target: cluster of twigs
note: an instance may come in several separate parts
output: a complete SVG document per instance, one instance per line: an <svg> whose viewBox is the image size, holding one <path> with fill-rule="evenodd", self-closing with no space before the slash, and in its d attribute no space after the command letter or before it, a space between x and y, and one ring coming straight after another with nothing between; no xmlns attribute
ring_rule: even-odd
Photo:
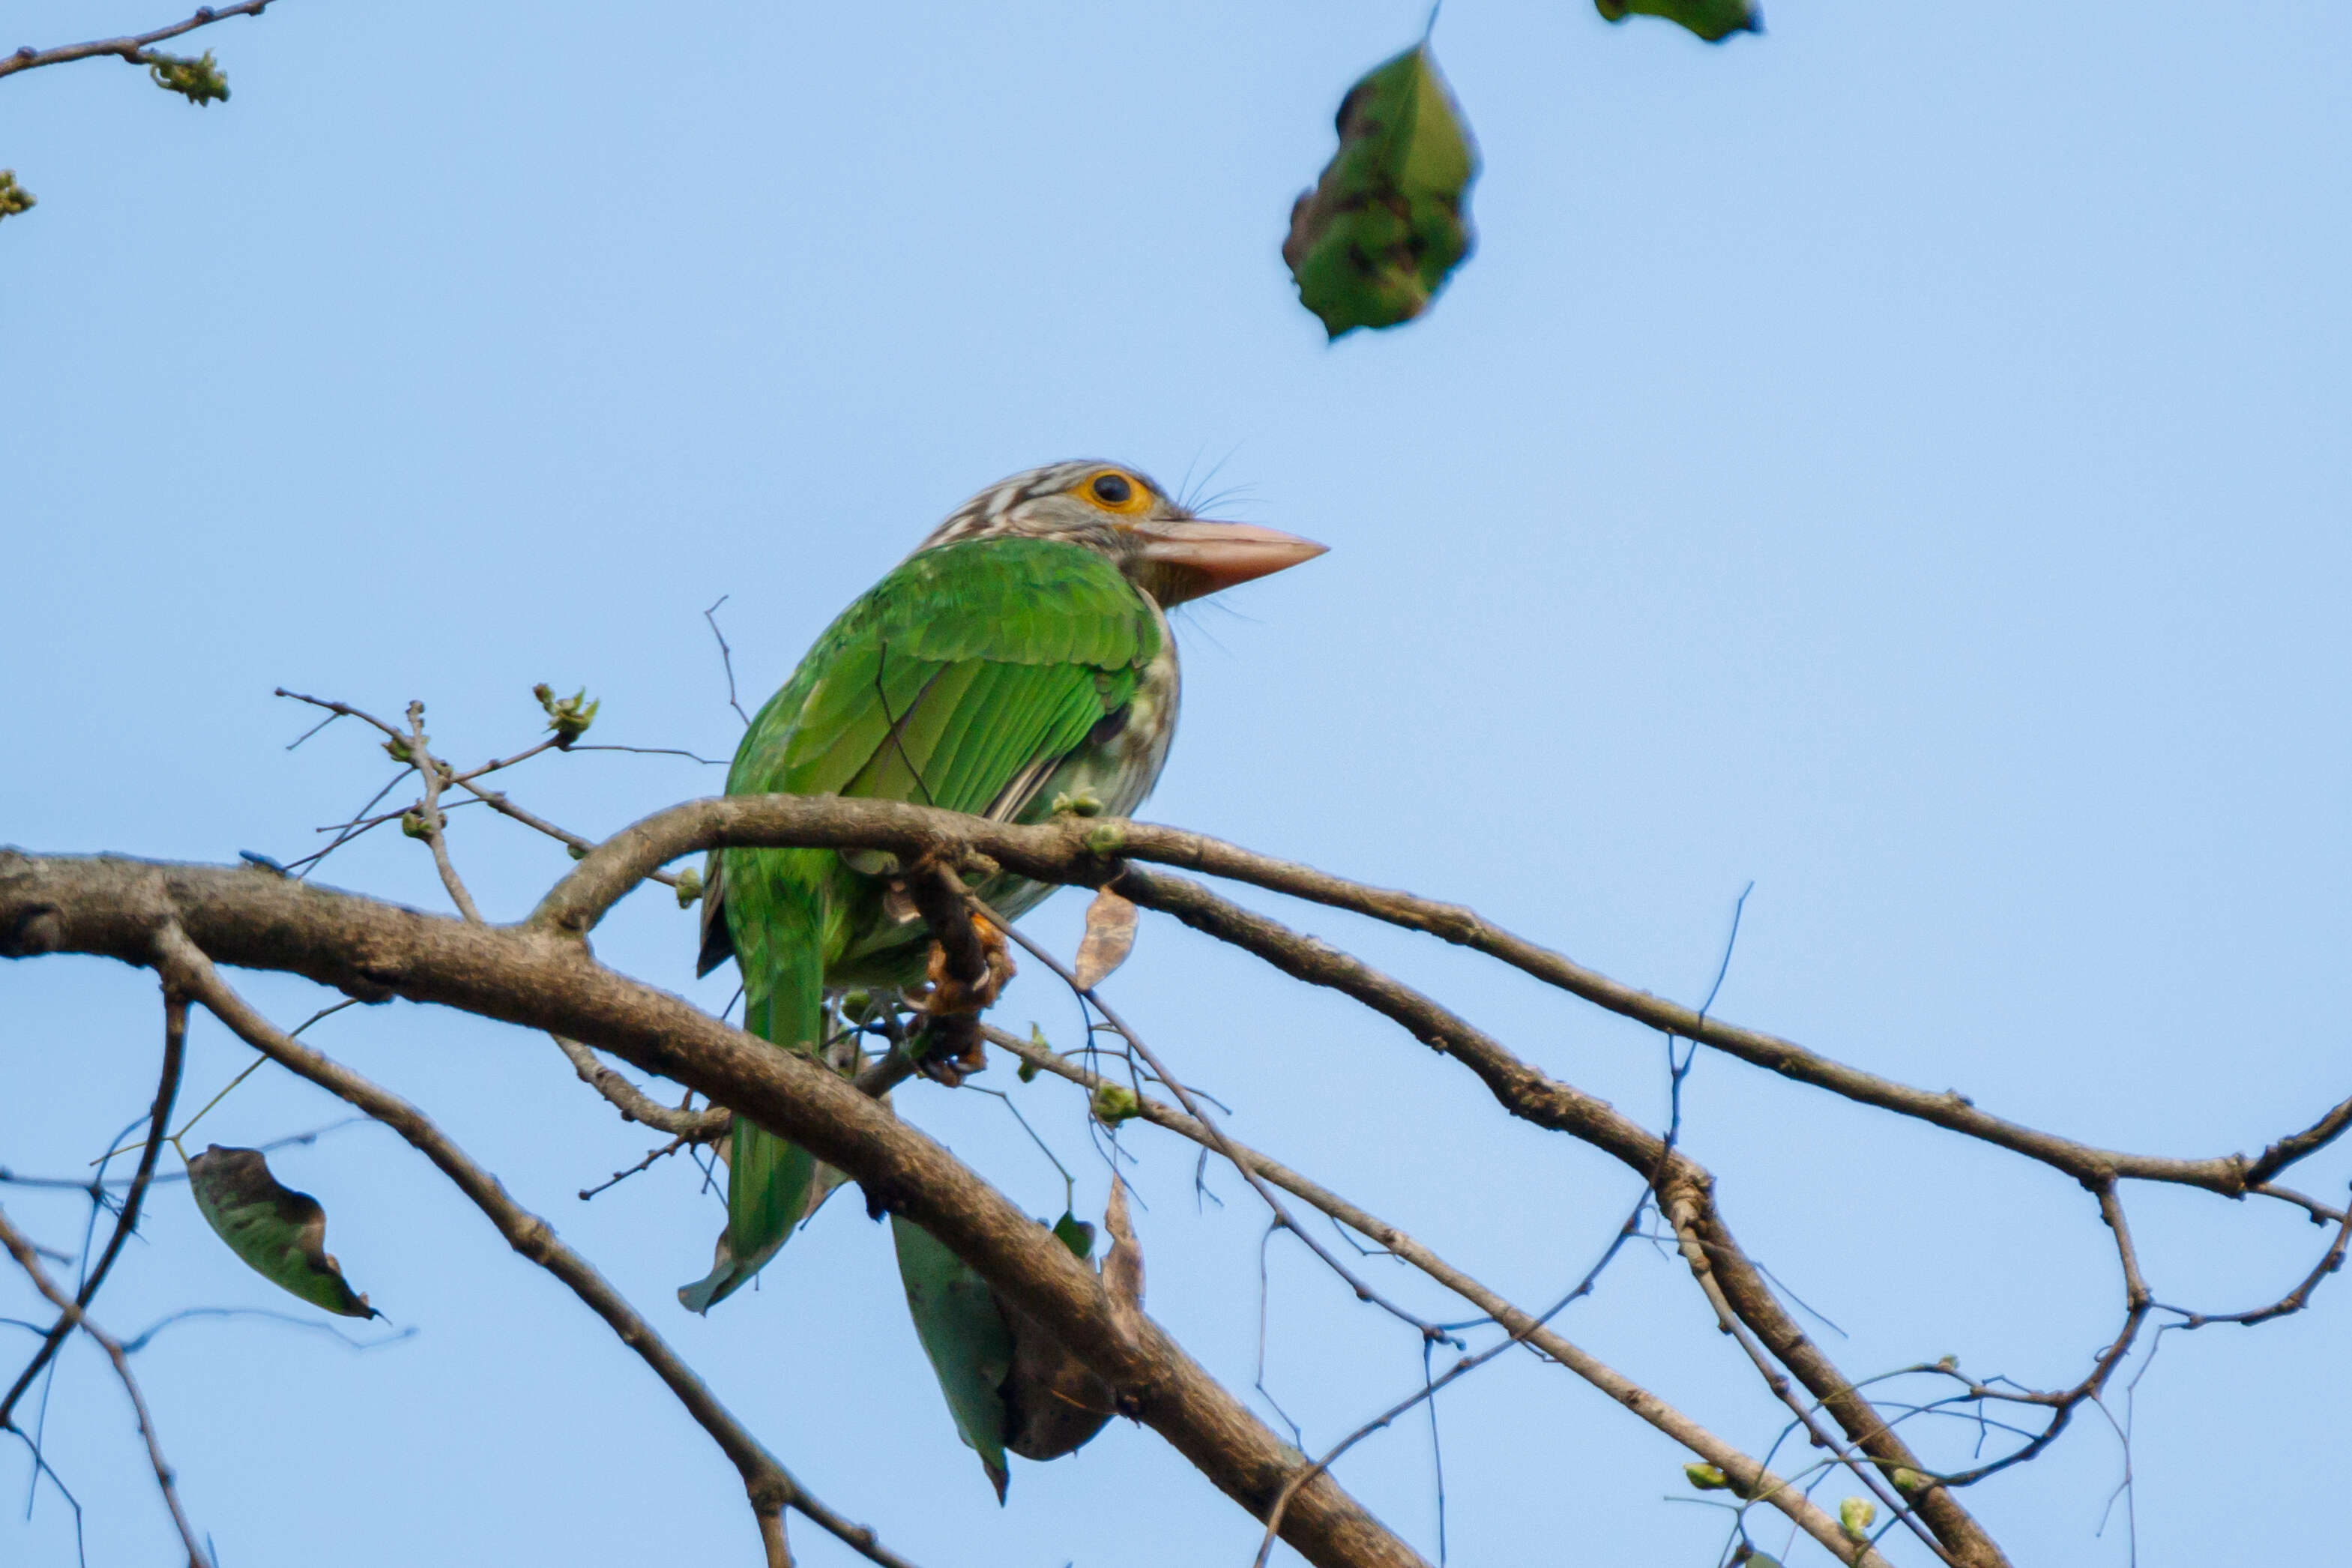
<svg viewBox="0 0 2352 1568"><path fill-rule="evenodd" d="M2352 1126L2352 1099L2258 1154L2179 1160L2104 1150L1990 1115L1958 1095L1913 1089L1708 1014L1612 982L1456 907L1356 883L1168 827L1080 817L1024 828L898 804L777 796L695 800L595 843L525 809L481 781L551 751L646 749L581 745L585 721L542 691L554 734L463 772L434 755L418 703L397 724L338 700L279 694L373 728L401 771L313 853L283 865L253 856L269 875L0 854L0 952L103 952L155 968L166 985L167 1047L147 1140L110 1239L75 1293L54 1285L33 1242L0 1220L0 1239L58 1314L0 1406L1 1429L63 1340L84 1332L110 1357L130 1394L193 1564L205 1560L181 1509L121 1344L86 1314L137 1219L179 1079L188 1002L196 1002L263 1055L398 1131L467 1194L518 1250L572 1289L652 1368L740 1470L771 1564L789 1562L782 1516L794 1510L880 1563L900 1560L803 1489L613 1288L415 1109L270 1025L221 980L215 961L301 972L365 1001L407 994L546 1029L593 1090L667 1140L614 1182L718 1139L738 1110L805 1143L866 1186L869 1207L907 1211L1069 1344L1074 1353L1265 1524L1258 1563L1282 1537L1318 1563L1412 1563L1421 1560L1337 1488L1330 1465L1361 1441L1517 1347L1565 1368L1689 1451L1694 1483L1728 1494L1727 1561L1758 1559L1749 1516L1769 1508L1842 1563L1876 1565L1886 1532L1903 1530L1940 1563L1986 1568L2007 1560L1959 1499L1964 1489L2048 1451L2082 1408L2101 1404L2145 1334L2261 1323L2303 1310L2344 1259L2352 1217L2278 1179ZM1087 1009L1087 1041L1071 1052L974 1023L973 1037L1089 1095L1089 1130L1111 1140L1133 1118L1187 1140L1235 1171L1267 1210L1267 1237L1291 1236L1354 1293L1414 1334L1423 1359L1419 1384L1311 1459L1272 1436L1152 1326L1110 1310L1090 1273L1003 1226L992 1189L893 1118L871 1123L856 1110L922 1069L941 1041L896 998L870 1001L842 1024L832 1069L761 1048L724 1024L596 967L577 942L617 900L686 854L730 844L882 849L914 869L917 900L953 973L977 962L982 925L1005 930ZM1507 1113L1600 1148L1640 1176L1641 1196L1582 1279L1543 1311L1526 1311L1382 1218L1226 1134L1202 1095L1091 985L964 890L972 879L1001 872L1108 889L1253 953L1292 977L1348 994L1474 1073ZM1680 1146L1682 1086L1702 1047L1734 1056L1840 1096L1945 1128L2064 1172L2090 1191L2113 1237L2124 1298L2119 1328L2076 1384L2047 1389L1964 1374L1949 1361L1849 1380L1801 1327L1723 1220L1713 1177ZM1533 1066L1454 1013L1361 961L1153 865L1184 868L1442 937L1658 1030L1666 1038L1668 1124L1655 1132ZM1761 1456L1746 1453L1565 1337L1556 1321L1654 1217L1727 1334L1790 1414ZM2146 1280L2124 1211L2123 1184L2138 1180L2290 1204L2334 1234L2305 1278L2281 1299L2240 1312L2203 1313L2162 1303ZM450 794L564 843L580 862L519 926L488 927L447 847ZM450 923L301 884L337 848L394 822L426 847L459 921ZM1431 1321L1382 1294L1299 1218L1294 1202L1324 1215L1349 1245L1413 1268L1481 1314L1462 1323ZM1962 1417L2006 1449L1939 1471L1912 1451L1902 1430L1928 1416ZM685 1101L664 1105L604 1060L601 1050L688 1088ZM1834 1512L1813 1500L1820 1485L1841 1473L1861 1489ZM1771 1467L1800 1435L1817 1456L1784 1475ZM383 802L406 778L418 795L397 811Z"/></svg>

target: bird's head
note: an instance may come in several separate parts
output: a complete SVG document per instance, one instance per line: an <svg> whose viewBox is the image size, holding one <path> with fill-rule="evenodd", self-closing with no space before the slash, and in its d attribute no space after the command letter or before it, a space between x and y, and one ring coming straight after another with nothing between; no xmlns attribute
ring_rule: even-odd
<svg viewBox="0 0 2352 1568"><path fill-rule="evenodd" d="M1155 482L1129 466L1097 460L1077 460L1040 468L1012 477L971 498L927 537L915 552L980 539L1016 537L1059 540L1095 551L1113 561L1129 579L1165 607L1287 568L1325 552L1327 547L1297 536L1249 524L1200 519L1168 496Z"/></svg>

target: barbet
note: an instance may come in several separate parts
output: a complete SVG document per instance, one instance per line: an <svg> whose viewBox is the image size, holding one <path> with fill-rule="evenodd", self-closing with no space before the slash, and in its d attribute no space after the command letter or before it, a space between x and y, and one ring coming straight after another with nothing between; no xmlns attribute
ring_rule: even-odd
<svg viewBox="0 0 2352 1568"><path fill-rule="evenodd" d="M730 769L728 794L828 795L908 802L1020 824L1048 819L1057 804L1125 816L1144 800L1162 770L1177 719L1180 675L1165 609L1308 560L1325 547L1268 528L1198 519L1131 467L1079 460L1031 470L979 493L950 516L902 563L837 617L751 722ZM824 1040L826 993L846 987L909 988L923 980L929 951L929 929L891 885L888 857L801 848L726 848L709 857L701 973L734 956L744 985L745 1027L783 1049L816 1056ZM679 1293L698 1312L741 1287L773 1256L824 1189L810 1155L797 1146L739 1118L730 1137L728 1225L710 1275ZM1052 887L1002 876L977 891L1008 919L1041 902Z"/></svg>

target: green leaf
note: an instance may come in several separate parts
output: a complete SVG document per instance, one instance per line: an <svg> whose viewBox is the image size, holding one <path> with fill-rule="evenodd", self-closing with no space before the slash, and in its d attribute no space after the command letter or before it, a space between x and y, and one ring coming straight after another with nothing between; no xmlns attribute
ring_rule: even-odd
<svg viewBox="0 0 2352 1568"><path fill-rule="evenodd" d="M912 1221L893 1214L891 1224L900 1273L914 1325L964 1443L977 1452L1002 1504L1009 1482L1004 1453L1008 1417L1001 1391L1013 1367L1013 1338L985 1282L958 1257Z"/></svg>
<svg viewBox="0 0 2352 1568"><path fill-rule="evenodd" d="M1868 1542L1870 1530L1876 1518L1876 1505L1869 1500L1860 1497L1848 1497L1841 1500L1838 1510L1839 1527L1842 1534L1859 1544Z"/></svg>
<svg viewBox="0 0 2352 1568"><path fill-rule="evenodd" d="M1373 69L1349 89L1336 117L1340 146L1314 187L1296 202L1283 252L1305 304L1334 339L1359 326L1386 328L1419 316L1474 242L1464 205L1478 170L1476 148L1425 41Z"/></svg>
<svg viewBox="0 0 2352 1568"><path fill-rule="evenodd" d="M0 219L20 215L37 205L36 198L18 183L14 169L0 169Z"/></svg>
<svg viewBox="0 0 2352 1568"><path fill-rule="evenodd" d="M1066 1212L1053 1226L1053 1233L1082 1262L1091 1260L1096 1228L1089 1223L1077 1219L1073 1213Z"/></svg>
<svg viewBox="0 0 2352 1568"><path fill-rule="evenodd" d="M238 1257L264 1277L303 1300L340 1315L371 1319L381 1315L347 1284L334 1258L324 1251L325 1211L311 1195L284 1188L270 1173L264 1155L257 1150L213 1145L187 1162L192 1191L204 1218Z"/></svg>
<svg viewBox="0 0 2352 1568"><path fill-rule="evenodd" d="M1735 32L1763 32L1760 11L1748 0L1594 0L1601 16L1612 23L1621 23L1632 15L1654 16L1675 22L1700 38L1712 43L1719 43Z"/></svg>
<svg viewBox="0 0 2352 1568"><path fill-rule="evenodd" d="M152 52L145 56L152 79L161 89L179 93L199 108L212 101L226 101L231 96L224 75L217 67L212 51L206 50L201 57L193 58Z"/></svg>

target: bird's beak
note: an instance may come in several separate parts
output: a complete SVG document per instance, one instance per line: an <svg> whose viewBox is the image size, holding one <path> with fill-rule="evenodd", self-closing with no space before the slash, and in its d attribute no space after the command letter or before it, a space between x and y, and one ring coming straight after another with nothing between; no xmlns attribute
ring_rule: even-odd
<svg viewBox="0 0 2352 1568"><path fill-rule="evenodd" d="M1131 525L1154 596L1164 605L1193 599L1286 569L1326 552L1328 547L1298 536L1250 524L1191 519L1143 521Z"/></svg>

